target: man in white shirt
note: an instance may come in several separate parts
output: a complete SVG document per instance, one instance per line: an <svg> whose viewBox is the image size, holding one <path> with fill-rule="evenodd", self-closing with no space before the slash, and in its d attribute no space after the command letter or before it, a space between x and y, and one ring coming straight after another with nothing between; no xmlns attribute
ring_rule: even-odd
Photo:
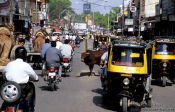
<svg viewBox="0 0 175 112"><path fill-rule="evenodd" d="M37 75L30 65L28 63L24 62L26 60L26 56L22 56L24 55L22 54L26 55L23 53L24 54L19 53L21 54L17 54L18 49L20 53L21 50L21 52L26 52L24 47L18 47L15 52L16 60L13 61L8 63L4 70L6 78L9 81L13 81L17 83L22 84L28 83L29 79L29 77L33 78L34 80L38 80L38 76Z"/></svg>
<svg viewBox="0 0 175 112"><path fill-rule="evenodd" d="M34 80L38 80L38 76L37 75L30 65L27 63L23 61L26 61L27 56L27 52L25 48L21 46L21 47L16 48L15 53L16 60L13 61L8 63L4 70L6 79L8 80L6 81L13 81L19 84L21 84L25 85L25 90L27 93L25 100L29 102L28 105L29 103L29 109L34 110L34 108L35 102L34 104L35 98L34 100L35 96L35 90L34 85L30 82L29 84L29 78L32 78Z"/></svg>
<svg viewBox="0 0 175 112"><path fill-rule="evenodd" d="M60 40L59 36L56 40L56 48L59 49L60 49L60 48L63 44Z"/></svg>
<svg viewBox="0 0 175 112"><path fill-rule="evenodd" d="M63 58L67 58L71 59L73 51L72 47L69 45L70 40L68 40L66 39L63 45L60 46L61 53L63 57Z"/></svg>
<svg viewBox="0 0 175 112"><path fill-rule="evenodd" d="M66 40L70 39L69 38L69 34L66 34L65 39Z"/></svg>

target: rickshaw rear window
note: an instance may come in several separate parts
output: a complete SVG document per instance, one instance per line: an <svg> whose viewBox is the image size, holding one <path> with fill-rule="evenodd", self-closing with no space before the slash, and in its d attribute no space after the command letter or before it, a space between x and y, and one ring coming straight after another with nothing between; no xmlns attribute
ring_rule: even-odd
<svg viewBox="0 0 175 112"><path fill-rule="evenodd" d="M143 62L144 54L144 49L142 48L135 48L123 47L119 47L115 46L113 47L112 56L112 64L120 66L124 66L135 67L143 67L144 61Z"/></svg>
<svg viewBox="0 0 175 112"><path fill-rule="evenodd" d="M155 48L155 54L164 55L175 55L175 44L171 43L156 43Z"/></svg>

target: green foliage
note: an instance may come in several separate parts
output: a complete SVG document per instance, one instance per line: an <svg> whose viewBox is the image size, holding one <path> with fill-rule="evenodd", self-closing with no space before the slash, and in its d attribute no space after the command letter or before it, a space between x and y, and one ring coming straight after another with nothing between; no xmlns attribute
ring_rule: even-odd
<svg viewBox="0 0 175 112"><path fill-rule="evenodd" d="M77 23L84 23L85 21L85 15L83 14L79 14L81 15L75 15L75 17L74 22Z"/></svg>
<svg viewBox="0 0 175 112"><path fill-rule="evenodd" d="M117 15L119 12L119 8L117 7L113 7L115 8L112 8L110 12L106 14L102 14L99 12L94 12L94 14L92 13L90 14L93 19L93 14L94 16L94 21L95 25L100 26L106 28L108 28L108 17L109 19L109 28L113 27L111 26L111 22L112 20L116 20L117 16ZM84 22L84 19L86 15L84 14L79 14L81 15L76 15L76 17L75 21L78 22Z"/></svg>
<svg viewBox="0 0 175 112"><path fill-rule="evenodd" d="M49 11L51 18L51 20L58 19L60 14L62 13L62 11L66 10L64 9L71 11L69 12L73 12L71 6L71 1L69 0L49 0Z"/></svg>

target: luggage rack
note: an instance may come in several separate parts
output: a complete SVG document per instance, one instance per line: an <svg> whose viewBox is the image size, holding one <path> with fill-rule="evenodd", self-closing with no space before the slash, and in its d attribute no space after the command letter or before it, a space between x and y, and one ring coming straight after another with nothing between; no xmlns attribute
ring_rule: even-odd
<svg viewBox="0 0 175 112"><path fill-rule="evenodd" d="M155 42L166 43L175 43L175 38L160 38L155 40L157 41Z"/></svg>
<svg viewBox="0 0 175 112"><path fill-rule="evenodd" d="M147 43L139 38L135 37L130 38L124 37L126 38L117 38L117 39L113 41L113 45L116 46L132 46L135 47L133 46L143 47L147 45Z"/></svg>

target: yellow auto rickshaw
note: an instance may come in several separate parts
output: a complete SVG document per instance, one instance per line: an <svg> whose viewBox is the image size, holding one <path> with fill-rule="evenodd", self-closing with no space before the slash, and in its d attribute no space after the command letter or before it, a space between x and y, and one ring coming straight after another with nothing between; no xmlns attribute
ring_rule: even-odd
<svg viewBox="0 0 175 112"><path fill-rule="evenodd" d="M107 95L113 96L117 99L118 104L121 108L122 112L126 112L132 108L129 107L133 107L137 106L141 107L144 101L145 102L147 106L151 106L151 97L150 92L151 94L150 79L151 81L150 75L152 71L152 66L151 68L152 62L152 45L151 43L147 43L144 41L137 38L119 38L121 39L117 39L112 42L112 46L110 46L108 54L107 77Z"/></svg>
<svg viewBox="0 0 175 112"><path fill-rule="evenodd" d="M157 40L156 38L153 48L153 52L154 50L153 57L153 71L152 78L155 79L161 79L162 86L164 87L168 84L170 84L175 83L175 74L174 69L175 71L175 39L169 38L158 38Z"/></svg>

